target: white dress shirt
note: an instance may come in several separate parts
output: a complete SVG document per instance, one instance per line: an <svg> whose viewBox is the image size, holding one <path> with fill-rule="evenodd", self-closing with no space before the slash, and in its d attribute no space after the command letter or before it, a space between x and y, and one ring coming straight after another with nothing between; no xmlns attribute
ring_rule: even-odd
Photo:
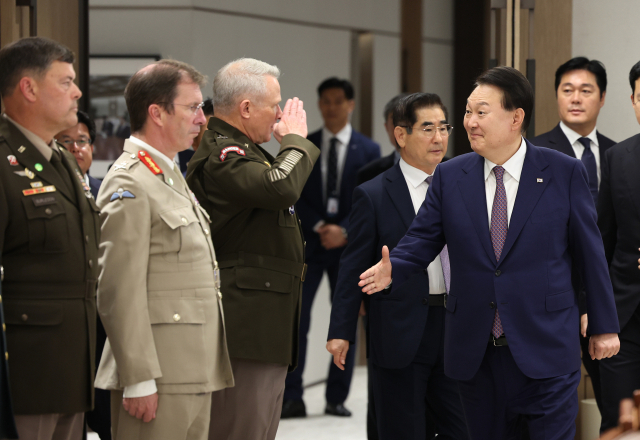
<svg viewBox="0 0 640 440"><path fill-rule="evenodd" d="M347 122L347 125L337 133L335 135L324 126L322 130L322 138L321 153L320 157L321 161L321 167L323 195L323 199L325 203L327 199L326 188L328 169L328 160L331 143L330 142L333 137L337 138L338 142L336 143L337 163L337 180L336 187L339 192L341 185L341 180L347 153L347 149L351 136L353 130L351 124Z"/></svg>
<svg viewBox="0 0 640 440"><path fill-rule="evenodd" d="M526 153L526 143L523 137L520 147L514 155L501 166L506 170L503 176L503 180L507 201L507 206L508 224L510 224L510 220L518 190L519 182L523 166ZM487 207L489 224L489 229L491 226L491 218L493 203L495 197L496 187L496 178L492 170L497 165L485 158L484 172Z"/></svg>
<svg viewBox="0 0 640 440"><path fill-rule="evenodd" d="M400 167L407 184L415 213L417 214L425 199L429 185L424 180L430 175L408 164L403 159L399 159ZM444 278L442 264L439 255L431 262L427 268L429 283L429 294L441 294L446 293L446 288Z"/></svg>
<svg viewBox="0 0 640 440"><path fill-rule="evenodd" d="M559 125L561 129L567 138L573 149L576 157L578 160L582 160L582 156L585 149L583 144L577 140L584 136L582 136L570 128L561 121ZM590 134L586 136L590 141L592 151L595 157L598 182L598 188L601 180L600 162L599 145L597 137L597 131L595 127Z"/></svg>

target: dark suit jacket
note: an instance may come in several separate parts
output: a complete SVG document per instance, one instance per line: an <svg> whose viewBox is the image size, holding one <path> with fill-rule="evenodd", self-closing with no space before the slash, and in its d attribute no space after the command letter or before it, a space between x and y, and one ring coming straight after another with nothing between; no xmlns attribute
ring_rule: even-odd
<svg viewBox="0 0 640 440"><path fill-rule="evenodd" d="M361 184L373 179L375 177L391 168L395 165L395 158L396 154L395 151L388 155L375 160L365 165L358 171L357 176L357 185L361 185Z"/></svg>
<svg viewBox="0 0 640 440"><path fill-rule="evenodd" d="M496 261L490 235L484 180L485 159L475 153L462 155L439 165L424 203L406 235L391 253L393 284L391 295L416 273L422 271L447 244L450 258L451 284L446 304L445 345L445 373L453 379L468 380L476 374L484 357L497 305L509 348L518 367L528 377L538 379L559 376L577 371L580 367L580 347L575 328L579 319L576 295L571 282L571 268L574 261L585 282L590 325L593 334L618 333L619 327L602 241L596 222L596 212L588 186L586 170L580 161L549 149L536 147L528 143L515 203L500 260Z"/></svg>
<svg viewBox="0 0 640 440"><path fill-rule="evenodd" d="M640 271L638 265L640 238L640 135L636 135L608 149L602 167L602 176L598 204L598 225L601 232L615 297L620 328L624 328L640 303Z"/></svg>
<svg viewBox="0 0 640 440"><path fill-rule="evenodd" d="M97 199L98 192L102 182L102 180L95 178L90 175L89 176L89 184L91 192L95 200L96 199Z"/></svg>
<svg viewBox="0 0 640 440"><path fill-rule="evenodd" d="M576 157L572 146L562 130L559 124L552 130L542 134L530 140L533 145L550 148L563 153L571 157ZM574 287L579 294L579 300L580 314L587 313L586 308L586 304L585 293L578 275L575 267L573 271ZM602 168L606 151L614 145L614 141L597 132L597 136L599 144L600 168Z"/></svg>
<svg viewBox="0 0 640 440"><path fill-rule="evenodd" d="M17 166L6 160L0 161L0 251L5 272L2 301L6 321L12 396L16 414L74 413L89 411L93 405L93 394L96 315L96 286L98 274L98 247L100 228L97 205L92 197L87 197L83 188L83 178L73 155L61 147L62 164L68 173L74 188L69 188L57 171L12 123L0 117L0 157L16 156ZM25 168L33 173L33 179L25 172ZM52 191L38 193L39 188Z"/></svg>
<svg viewBox="0 0 640 440"><path fill-rule="evenodd" d="M2 302L0 300L0 324L2 327L2 334L0 337L0 422L0 439L10 438L11 439L18 438L13 412L13 408L11 395L8 366L8 360L6 359L7 347L4 326L5 326L3 308ZM0 282L0 299L2 293L1 284Z"/></svg>
<svg viewBox="0 0 640 440"><path fill-rule="evenodd" d="M188 169L188 164L195 152L195 151L191 149L186 150L178 152L180 170L182 174L186 177L187 167Z"/></svg>
<svg viewBox="0 0 640 440"><path fill-rule="evenodd" d="M350 214L349 231L349 242L340 260L340 269L331 314L328 339L344 339L355 343L357 321L362 294L361 289L357 284L360 274L380 260L382 246L386 245L392 250L404 235L415 217L415 213L408 187L400 167L397 163L391 169L356 188L353 194L353 206ZM422 338L429 308L421 301L429 296L429 281L426 272L419 271L391 295L383 293L374 295L371 299L369 307L369 326L370 336L369 355L372 361L385 368L404 368L414 359Z"/></svg>
<svg viewBox="0 0 640 440"><path fill-rule="evenodd" d="M313 229L317 222L326 218L326 207L323 200L323 185L321 169L321 158L319 158L314 167L303 190L300 198L296 204L296 209L301 220L306 243L306 262L325 263L338 260L344 248L333 249L329 251L321 246L319 236ZM380 148L378 144L354 130L348 145L342 176L338 214L332 221L347 229L349 224L349 215L352 203L352 194L356 184L357 171L364 165L380 157ZM322 129L308 135L308 139L320 148L322 144Z"/></svg>

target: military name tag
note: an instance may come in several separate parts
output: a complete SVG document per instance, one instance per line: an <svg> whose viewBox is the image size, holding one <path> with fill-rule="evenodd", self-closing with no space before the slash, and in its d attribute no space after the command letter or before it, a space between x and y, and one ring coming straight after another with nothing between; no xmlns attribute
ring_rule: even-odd
<svg viewBox="0 0 640 440"><path fill-rule="evenodd" d="M55 196L54 196L48 195L50 196L42 196L34 198L33 199L34 205L37 206L42 206L46 205L53 204L56 202Z"/></svg>
<svg viewBox="0 0 640 440"><path fill-rule="evenodd" d="M22 191L24 196L29 196L37 194L53 192L57 191L54 185L50 185L44 187L28 189Z"/></svg>

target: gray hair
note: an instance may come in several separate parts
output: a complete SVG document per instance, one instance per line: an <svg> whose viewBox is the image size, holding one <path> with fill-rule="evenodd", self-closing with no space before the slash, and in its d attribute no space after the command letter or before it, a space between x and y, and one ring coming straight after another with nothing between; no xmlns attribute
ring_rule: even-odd
<svg viewBox="0 0 640 440"><path fill-rule="evenodd" d="M213 99L214 111L219 114L228 115L236 104L245 99L249 99L255 102L262 100L267 91L266 84L266 77L271 76L278 80L280 75L280 71L277 67L255 59L249 58L240 58L227 64L218 71L213 82Z"/></svg>

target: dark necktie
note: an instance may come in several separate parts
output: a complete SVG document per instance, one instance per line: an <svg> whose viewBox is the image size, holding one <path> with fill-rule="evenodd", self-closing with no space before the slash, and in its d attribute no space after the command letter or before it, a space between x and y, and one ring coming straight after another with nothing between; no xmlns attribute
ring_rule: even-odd
<svg viewBox="0 0 640 440"><path fill-rule="evenodd" d="M503 179L504 175L504 168L500 166L495 166L493 170L496 180L496 189L492 209L490 234L497 262L500 260L501 254L507 234L508 226L507 201ZM503 334L503 330L498 309L496 308L492 330L492 334L497 338Z"/></svg>
<svg viewBox="0 0 640 440"><path fill-rule="evenodd" d="M75 188L72 180L70 176L68 171L62 162L61 153L53 148L52 155L50 161L51 164L60 176L64 182L67 188L71 195L75 198Z"/></svg>
<svg viewBox="0 0 640 440"><path fill-rule="evenodd" d="M448 293L450 289L450 265L448 249L447 245L445 245L440 254L441 264L442 266L445 285L446 292ZM425 180L428 185L430 186L434 176L428 176Z"/></svg>
<svg viewBox="0 0 640 440"><path fill-rule="evenodd" d="M595 204L597 205L598 190L597 167L595 156L591 148L591 143L590 138L582 137L577 140L584 146L584 151L581 159L587 171L589 182L589 187Z"/></svg>
<svg viewBox="0 0 640 440"><path fill-rule="evenodd" d="M334 137L330 141L330 146L328 159L327 180L326 185L326 189L327 199L333 197L338 197L337 184L338 171L337 162L337 145L338 139Z"/></svg>

